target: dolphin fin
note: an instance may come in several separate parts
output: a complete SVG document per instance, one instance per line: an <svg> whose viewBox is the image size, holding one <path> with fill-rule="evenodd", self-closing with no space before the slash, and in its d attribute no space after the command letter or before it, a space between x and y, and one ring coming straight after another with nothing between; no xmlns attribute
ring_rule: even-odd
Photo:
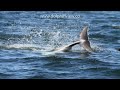
<svg viewBox="0 0 120 90"><path fill-rule="evenodd" d="M90 42L89 41L85 41L81 44L83 48L89 52L93 52L93 50L90 45Z"/></svg>
<svg viewBox="0 0 120 90"><path fill-rule="evenodd" d="M88 33L87 35L88 27L86 25L81 32L80 35L80 41L81 39L84 40L88 40Z"/></svg>
<svg viewBox="0 0 120 90"><path fill-rule="evenodd" d="M85 50L89 52L93 52L93 50L90 45L90 43L88 39L88 33L87 35L88 27L86 25L81 32L80 35L80 43Z"/></svg>

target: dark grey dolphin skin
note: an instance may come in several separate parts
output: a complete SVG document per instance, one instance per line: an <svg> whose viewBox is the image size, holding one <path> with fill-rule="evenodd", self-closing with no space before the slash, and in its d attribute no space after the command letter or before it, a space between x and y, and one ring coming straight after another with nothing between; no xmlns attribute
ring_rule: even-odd
<svg viewBox="0 0 120 90"><path fill-rule="evenodd" d="M67 52L71 50L73 46L78 45L76 44L80 44L80 41L76 41L78 42L75 42L71 44L65 46L57 49L55 50L60 51Z"/></svg>
<svg viewBox="0 0 120 90"><path fill-rule="evenodd" d="M93 52L92 47L91 49L90 43L88 39L88 33L87 35L88 27L86 25L81 32L80 34L80 38L79 41L73 42L73 43L57 49L55 50L66 52L71 50L73 46L78 45L76 44L80 44L85 50L89 52Z"/></svg>

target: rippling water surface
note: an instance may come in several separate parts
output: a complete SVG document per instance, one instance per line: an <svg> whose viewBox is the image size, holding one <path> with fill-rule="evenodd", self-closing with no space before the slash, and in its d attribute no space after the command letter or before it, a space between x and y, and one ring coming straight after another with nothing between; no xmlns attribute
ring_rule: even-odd
<svg viewBox="0 0 120 90"><path fill-rule="evenodd" d="M0 14L0 79L116 79L120 79L120 51L117 50L117 48L120 48L120 12L114 11L57 11L1 11ZM79 39L79 34L85 24L89 26L89 39L91 43L92 48L94 48L97 52L90 53L84 52L83 48L78 45L72 48L72 51L68 52L56 52L52 51L53 49L67 45Z"/></svg>

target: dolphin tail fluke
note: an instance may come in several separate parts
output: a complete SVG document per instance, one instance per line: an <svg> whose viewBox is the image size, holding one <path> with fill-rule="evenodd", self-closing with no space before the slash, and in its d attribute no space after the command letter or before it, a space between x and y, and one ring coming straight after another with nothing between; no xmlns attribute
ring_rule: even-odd
<svg viewBox="0 0 120 90"><path fill-rule="evenodd" d="M84 27L80 34L80 42L82 46L85 50L89 52L93 52L93 50L90 45L90 43L88 37L87 30L88 32L88 27L86 27L88 26Z"/></svg>
<svg viewBox="0 0 120 90"><path fill-rule="evenodd" d="M90 45L90 42L88 41L86 41L82 43L82 47L87 51L89 52L93 52L93 50Z"/></svg>
<svg viewBox="0 0 120 90"><path fill-rule="evenodd" d="M88 40L88 36L87 32L88 30L88 26L85 26L81 32L80 35L80 41L81 39L84 40Z"/></svg>

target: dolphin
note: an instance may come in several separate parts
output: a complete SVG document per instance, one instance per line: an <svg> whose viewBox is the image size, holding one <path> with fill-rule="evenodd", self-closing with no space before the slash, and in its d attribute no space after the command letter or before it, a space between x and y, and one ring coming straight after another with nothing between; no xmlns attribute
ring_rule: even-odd
<svg viewBox="0 0 120 90"><path fill-rule="evenodd" d="M73 46L78 45L76 44L80 44L85 50L89 52L93 52L93 50L90 45L90 43L88 39L88 33L87 35L88 27L86 25L81 32L80 34L80 38L79 41L74 42L71 44L67 45L63 47L58 48L55 50L60 51L67 52L71 50Z"/></svg>

